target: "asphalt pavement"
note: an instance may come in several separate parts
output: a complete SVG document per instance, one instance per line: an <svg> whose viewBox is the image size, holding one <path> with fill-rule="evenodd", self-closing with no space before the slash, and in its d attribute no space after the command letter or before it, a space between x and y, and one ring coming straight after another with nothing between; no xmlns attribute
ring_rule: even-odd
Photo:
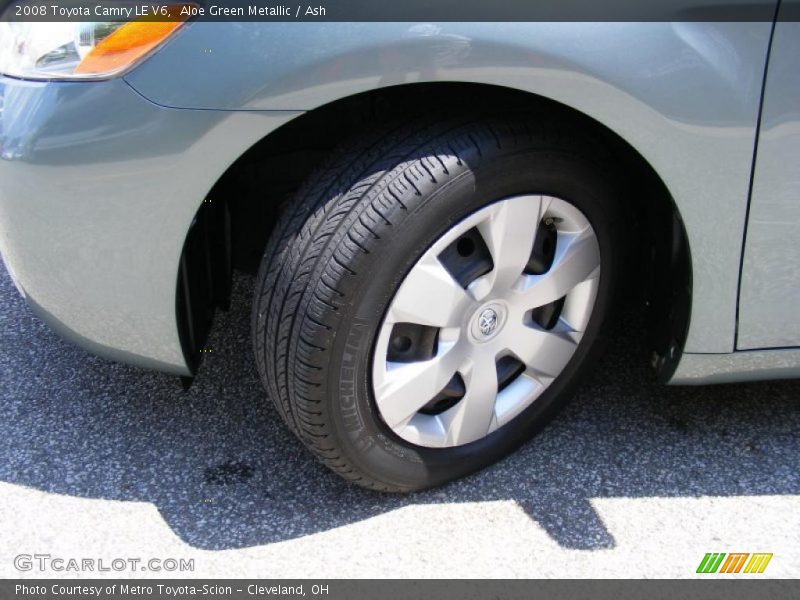
<svg viewBox="0 0 800 600"><path fill-rule="evenodd" d="M705 552L770 552L775 555L762 577L793 577L800 572L800 381L667 388L652 381L636 320L627 321L594 374L554 422L517 453L481 473L436 490L407 496L383 495L351 486L319 465L287 431L261 389L250 354L249 313L252 279L236 277L232 311L219 314L208 345L212 349L190 391L183 391L177 378L99 359L60 339L32 314L1 268L0 272L0 577L78 575L50 570L18 571L14 556L44 552L54 557L103 559L193 559L194 571L169 573L140 570L85 575L293 577L692 577Z"/></svg>

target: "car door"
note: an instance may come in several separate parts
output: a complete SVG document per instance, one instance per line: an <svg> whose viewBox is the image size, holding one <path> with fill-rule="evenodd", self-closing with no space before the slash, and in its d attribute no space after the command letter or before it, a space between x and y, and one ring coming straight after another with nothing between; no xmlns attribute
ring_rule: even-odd
<svg viewBox="0 0 800 600"><path fill-rule="evenodd" d="M800 346L800 63L800 23L788 21L788 3L784 3L775 27L765 85L759 135L754 169L740 290L737 349L779 348Z"/></svg>

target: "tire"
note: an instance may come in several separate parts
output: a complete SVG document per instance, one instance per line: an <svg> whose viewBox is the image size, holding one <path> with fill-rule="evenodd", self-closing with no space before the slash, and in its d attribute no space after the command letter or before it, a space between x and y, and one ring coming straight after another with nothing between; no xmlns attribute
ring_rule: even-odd
<svg viewBox="0 0 800 600"><path fill-rule="evenodd" d="M432 118L385 128L344 145L310 178L284 213L267 246L256 284L252 328L257 369L271 399L290 428L327 467L356 484L380 491L407 492L436 486L487 466L520 446L561 407L597 356L619 283L624 251L620 195L610 165L601 163L603 148L566 124L543 123L534 115L508 117ZM552 197L577 210L590 224L600 265L591 278L591 302L579 334L572 333L575 348L557 373L540 377L547 387L505 423L494 412L488 434L473 439L449 433L429 443L404 432L415 430L409 425L390 426L385 408L379 408L373 384L383 359L377 343L397 331L389 318L402 285L429 250L450 231L508 199L522 196ZM443 347L444 330L414 329L415 345L436 353ZM484 327L474 319L462 328L479 337L501 319L493 308L480 314ZM411 418L440 424L449 412L437 412L436 404ZM538 232L546 225L543 220L529 224ZM471 377L469 386L484 380Z"/></svg>

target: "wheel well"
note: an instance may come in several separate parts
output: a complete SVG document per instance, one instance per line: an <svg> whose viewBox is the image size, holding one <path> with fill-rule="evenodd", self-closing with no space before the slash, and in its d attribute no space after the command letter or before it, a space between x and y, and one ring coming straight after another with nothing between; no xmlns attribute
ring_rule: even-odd
<svg viewBox="0 0 800 600"><path fill-rule="evenodd" d="M668 378L678 361L688 329L691 289L691 266L688 241L679 212L661 178L635 149L601 123L567 106L530 93L482 84L444 82L411 84L385 88L350 96L307 112L264 137L234 162L216 183L204 201L186 238L178 282L178 322L185 355L192 369L196 369L215 308L227 306L233 269L254 273L279 214L301 184L340 141L383 122L413 117L432 110L449 107L494 113L520 110L541 112L543 119L569 120L602 144L616 168L615 173L636 226L639 247L628 283L646 305L652 363L662 378Z"/></svg>

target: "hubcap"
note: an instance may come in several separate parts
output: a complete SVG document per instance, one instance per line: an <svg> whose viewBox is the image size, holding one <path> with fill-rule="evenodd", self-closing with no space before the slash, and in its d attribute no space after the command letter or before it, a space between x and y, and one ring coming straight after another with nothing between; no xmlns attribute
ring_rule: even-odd
<svg viewBox="0 0 800 600"><path fill-rule="evenodd" d="M401 439L425 447L450 447L476 441L504 425L533 403L561 372L575 353L592 313L600 274L600 253L595 233L583 213L566 201L549 196L525 195L504 199L483 208L449 229L426 251L408 273L391 302L377 337L372 369L374 397L382 419Z"/></svg>

